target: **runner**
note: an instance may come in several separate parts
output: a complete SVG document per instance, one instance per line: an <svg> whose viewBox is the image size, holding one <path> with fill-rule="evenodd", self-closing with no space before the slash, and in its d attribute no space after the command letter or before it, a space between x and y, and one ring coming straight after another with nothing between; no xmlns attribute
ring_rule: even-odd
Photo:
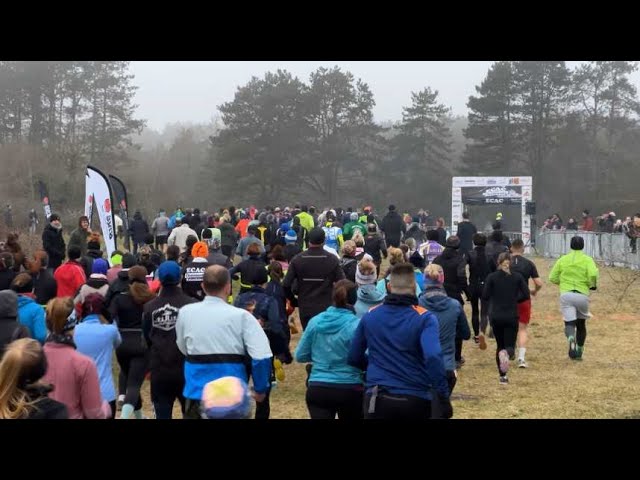
<svg viewBox="0 0 640 480"><path fill-rule="evenodd" d="M542 287L543 283L539 276L536 266L532 261L524 257L524 242L520 239L516 239L512 242L511 251L511 271L521 274L528 286L530 278L533 282L535 289L530 291L530 296L535 296ZM519 301L518 306L519 325L517 341L517 345L519 349L518 358L518 368L527 368L527 364L525 360L525 356L528 337L528 327L531 316L531 299Z"/></svg>
<svg viewBox="0 0 640 480"><path fill-rule="evenodd" d="M583 253L584 245L584 239L579 236L573 236L570 244L571 252L561 257L555 264L550 272L549 281L560 286L560 306L565 322L565 332L569 345L569 358L576 360L582 360L587 333L586 320L591 317L589 310L589 291L596 291L599 274L598 268L591 257Z"/></svg>
<svg viewBox="0 0 640 480"><path fill-rule="evenodd" d="M158 216L154 220L151 226L151 231L155 237L156 248L162 251L162 253L166 253L168 238L170 232L169 225L169 220L164 209L161 209Z"/></svg>
<svg viewBox="0 0 640 480"><path fill-rule="evenodd" d="M430 264L444 251L444 247L438 242L439 236L438 232L432 229L427 231L426 234L427 241L419 246L418 250L427 263Z"/></svg>
<svg viewBox="0 0 640 480"><path fill-rule="evenodd" d="M482 297L483 292L487 276L495 269L495 265L489 261L485 251L486 242L487 240L484 234L476 233L473 237L474 249L469 254L469 285L470 301L472 309L472 326L474 334L474 342L479 345L480 350L485 350L487 347L485 336L489 317L489 311L488 304Z"/></svg>
<svg viewBox="0 0 640 480"><path fill-rule="evenodd" d="M376 288L377 278L377 269L374 263L367 258L361 261L357 266L355 276L357 287L357 301L353 306L357 317L361 318L374 307L382 303L386 295L386 291L381 292Z"/></svg>
<svg viewBox="0 0 640 480"><path fill-rule="evenodd" d="M336 219L334 213L331 211L327 213L325 225L322 227L325 233L326 238L325 245L335 250L335 251L339 251L342 246L344 242L343 236L342 229L337 226L333 225Z"/></svg>
<svg viewBox="0 0 640 480"><path fill-rule="evenodd" d="M259 274L259 272L266 270L267 266L263 259L263 256L258 243L251 243L247 249L247 258L235 266L229 269L229 274L233 280L239 280L240 284L240 294L249 292L254 284L254 280Z"/></svg>
<svg viewBox="0 0 640 480"><path fill-rule="evenodd" d="M366 225L359 222L358 214L354 212L349 214L349 222L344 224L343 231L343 236L345 241L351 240L353 235L356 231L360 231L362 236L366 235Z"/></svg>
<svg viewBox="0 0 640 480"><path fill-rule="evenodd" d="M439 405L437 417L451 418L453 411L450 401L450 395L439 338L439 328L436 316L418 305L413 267L409 264L402 263L394 266L391 271L389 285L390 292L386 297L384 303L364 315L357 327L353 337L348 358L349 365L366 371L364 412L365 418L384 419L432 419L432 403Z"/></svg>
<svg viewBox="0 0 640 480"><path fill-rule="evenodd" d="M511 272L510 267L511 259L510 254L505 252L498 257L498 270L487 277L483 294L483 300L490 302L490 321L496 341L496 361L500 377L500 385L507 385L509 381L507 375L509 367L509 360L515 359L515 347L518 325L518 301L530 298L529 290L522 276Z"/></svg>
<svg viewBox="0 0 640 480"><path fill-rule="evenodd" d="M353 304L355 300L356 285L347 279L338 281L334 287L332 305L327 310L313 317L299 342L295 352L296 361L303 363L309 362L313 364L306 394L306 403L311 419L335 419L336 414L340 420L357 420L363 417L362 405L363 385L362 369L350 366L347 362L353 336L359 321L353 313Z"/></svg>
<svg viewBox="0 0 640 480"><path fill-rule="evenodd" d="M387 258L388 253L386 243L382 236L377 233L377 226L370 222L367 226L368 233L364 240L364 252L372 257L374 264L376 265L377 271L376 275L379 275L382 262L382 257Z"/></svg>

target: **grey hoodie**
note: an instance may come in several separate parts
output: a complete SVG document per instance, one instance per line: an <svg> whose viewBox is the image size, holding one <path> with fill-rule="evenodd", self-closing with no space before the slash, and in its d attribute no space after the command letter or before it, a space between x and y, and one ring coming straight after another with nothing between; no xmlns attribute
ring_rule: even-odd
<svg viewBox="0 0 640 480"><path fill-rule="evenodd" d="M168 236L170 231L168 225L169 219L166 214L162 214L156 218L153 222L151 227L151 231L157 236Z"/></svg>

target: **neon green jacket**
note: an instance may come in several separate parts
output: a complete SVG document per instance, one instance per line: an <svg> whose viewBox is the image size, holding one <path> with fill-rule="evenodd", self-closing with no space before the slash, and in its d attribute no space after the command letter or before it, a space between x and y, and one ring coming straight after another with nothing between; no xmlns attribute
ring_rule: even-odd
<svg viewBox="0 0 640 480"><path fill-rule="evenodd" d="M300 223L303 228L307 231L307 233L311 231L314 227L314 222L313 218L309 213L305 212L301 212L296 216L300 218Z"/></svg>
<svg viewBox="0 0 640 480"><path fill-rule="evenodd" d="M560 285L560 293L565 293L574 290L589 296L589 288L597 286L599 271L593 259L579 250L572 250L571 252L559 258L553 267L550 273L549 279L551 283Z"/></svg>

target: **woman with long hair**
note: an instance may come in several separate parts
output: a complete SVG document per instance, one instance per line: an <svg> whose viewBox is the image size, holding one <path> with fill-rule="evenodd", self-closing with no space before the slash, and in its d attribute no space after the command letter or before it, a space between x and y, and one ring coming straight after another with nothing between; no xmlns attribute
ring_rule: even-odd
<svg viewBox="0 0 640 480"><path fill-rule="evenodd" d="M116 326L107 321L105 317L104 297L98 293L89 293L83 300L81 304L81 316L82 322L74 329L74 338L78 351L92 358L96 365L99 377L102 399L110 403L111 411L111 418L115 419L116 407L116 392L114 386L112 367L113 350L118 347L122 341L121 336Z"/></svg>
<svg viewBox="0 0 640 480"><path fill-rule="evenodd" d="M357 420L363 418L363 372L359 369L348 365L347 360L352 338L359 323L353 309L356 299L357 285L348 280L340 280L335 284L333 294L333 305L323 312L311 318L295 351L295 361L314 364L310 374L306 396L307 408L312 419L335 419L337 413L339 420Z"/></svg>
<svg viewBox="0 0 640 480"><path fill-rule="evenodd" d="M39 382L47 370L47 360L41 345L35 340L28 338L24 338L15 341L8 345L0 363L0 419L69 419L67 408L63 403L49 398L48 394L53 390L52 386Z"/></svg>
<svg viewBox="0 0 640 480"><path fill-rule="evenodd" d="M129 269L128 273L129 283L129 288L115 297L110 306L110 312L116 323L122 338L122 342L116 350L116 357L122 373L122 379L126 385L124 402L120 418L127 419L133 415L138 419L143 418L141 409L142 405L140 390L148 368L148 351L143 341L142 326L144 304L156 297L150 290L146 279L147 271L144 267L138 265Z"/></svg>
<svg viewBox="0 0 640 480"><path fill-rule="evenodd" d="M68 297L51 299L46 308L46 320L50 333L43 348L47 359L48 367L42 380L55 386L50 398L66 404L70 419L105 419L111 417L111 410L108 402L102 401L98 374L96 366L92 359L76 350L76 346L73 337L73 330L77 322L72 299Z"/></svg>

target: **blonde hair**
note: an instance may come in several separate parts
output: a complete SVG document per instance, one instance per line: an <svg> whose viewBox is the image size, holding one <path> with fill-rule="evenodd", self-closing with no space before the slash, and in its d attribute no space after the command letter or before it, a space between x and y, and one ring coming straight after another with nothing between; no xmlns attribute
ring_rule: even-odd
<svg viewBox="0 0 640 480"><path fill-rule="evenodd" d="M352 240L348 240L343 243L342 251L343 255L347 255L350 256L354 254L356 249L356 245L354 241Z"/></svg>
<svg viewBox="0 0 640 480"><path fill-rule="evenodd" d="M363 247L365 242L361 232L359 230L355 232L354 233L351 240L354 242L357 247Z"/></svg>
<svg viewBox="0 0 640 480"><path fill-rule="evenodd" d="M55 334L61 334L69 316L72 312L74 308L73 300L69 297L58 297L49 301L46 306L46 324L48 329Z"/></svg>
<svg viewBox="0 0 640 480"><path fill-rule="evenodd" d="M440 276L443 274L443 270L441 266L437 264L431 263L426 268L425 267L424 274L433 280L439 280Z"/></svg>
<svg viewBox="0 0 640 480"><path fill-rule="evenodd" d="M364 259L360 261L358 265L358 271L359 269L361 275L372 275L376 273L377 272L377 268L376 266L371 260L367 258L362 258Z"/></svg>
<svg viewBox="0 0 640 480"><path fill-rule="evenodd" d="M403 251L399 248L393 247L389 247L388 252L389 262L392 266L399 263L404 263L405 259Z"/></svg>
<svg viewBox="0 0 640 480"><path fill-rule="evenodd" d="M24 388L23 382L43 361L44 354L39 342L30 338L23 338L10 343L6 348L0 364L0 419L14 419L26 417L35 402L30 402L28 395ZM36 382L40 378L34 379L28 379Z"/></svg>

